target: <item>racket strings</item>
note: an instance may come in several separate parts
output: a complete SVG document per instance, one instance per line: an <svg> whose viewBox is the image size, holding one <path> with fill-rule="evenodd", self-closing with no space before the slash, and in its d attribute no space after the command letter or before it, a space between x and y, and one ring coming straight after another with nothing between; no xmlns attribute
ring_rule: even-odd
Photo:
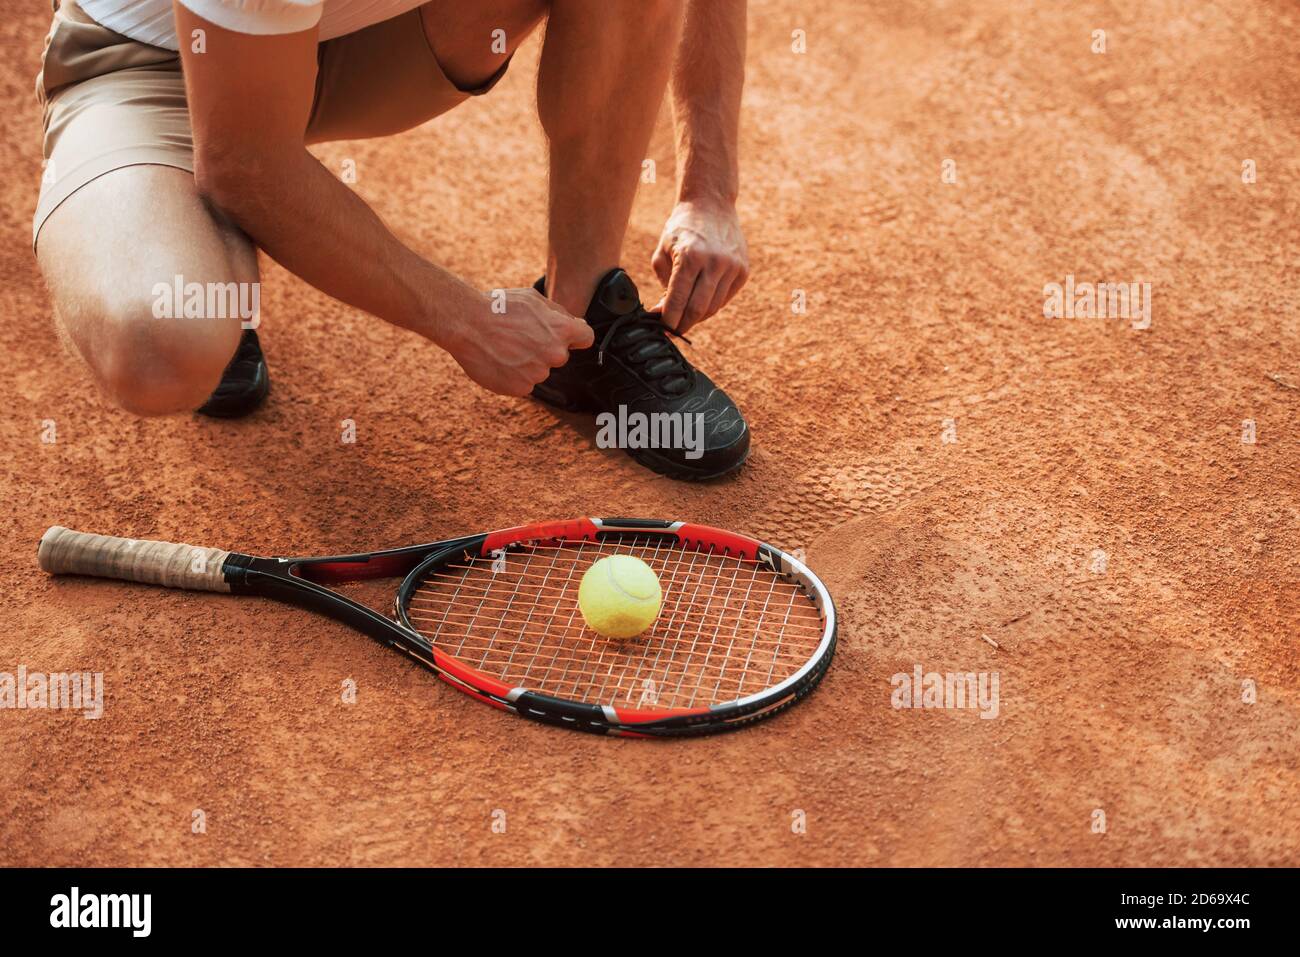
<svg viewBox="0 0 1300 957"><path fill-rule="evenodd" d="M820 611L802 587L761 563L714 549L685 549L672 535L626 535L560 545L524 545L494 555L454 562L429 575L412 593L406 613L413 625L441 650L510 685L568 699L633 708L697 709L755 694L790 677L811 658L823 638L824 624ZM576 601L581 577L596 559L613 554L633 554L657 572L664 590L661 610L652 628L637 638L619 641L602 638L587 628Z"/></svg>

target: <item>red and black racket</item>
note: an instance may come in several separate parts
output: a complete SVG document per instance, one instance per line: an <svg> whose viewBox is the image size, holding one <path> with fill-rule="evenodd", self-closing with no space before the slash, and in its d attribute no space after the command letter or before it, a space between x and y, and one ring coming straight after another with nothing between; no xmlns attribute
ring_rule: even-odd
<svg viewBox="0 0 1300 957"><path fill-rule="evenodd" d="M614 517L541 523L427 544L354 555L308 558L268 558L182 544L99 536L52 526L39 541L39 563L49 573L91 575L177 587L273 597L334 617L409 655L456 687L491 705L543 722L591 732L633 736L697 735L739 727L781 711L810 692L826 673L836 645L836 611L821 580L796 557L752 538L698 524ZM581 577L594 560L613 554L632 554L649 564L662 581L663 605L651 629L633 639L609 640L587 629L576 600ZM393 620L327 586L402 575Z"/></svg>

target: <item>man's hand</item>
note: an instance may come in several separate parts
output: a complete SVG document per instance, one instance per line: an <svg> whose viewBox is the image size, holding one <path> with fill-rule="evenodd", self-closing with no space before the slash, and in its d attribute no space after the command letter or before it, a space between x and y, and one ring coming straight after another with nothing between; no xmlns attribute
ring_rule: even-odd
<svg viewBox="0 0 1300 957"><path fill-rule="evenodd" d="M527 396L536 384L546 379L551 369L560 367L568 361L571 349L589 348L594 342L592 327L531 288L505 289L505 312L493 312L491 295L483 295L480 309L469 311L439 342L449 351L472 380L492 392L513 396Z"/></svg>
<svg viewBox="0 0 1300 957"><path fill-rule="evenodd" d="M734 206L722 201L710 204L682 200L676 206L665 227L652 262L656 273L666 288L665 294L651 311L660 311L667 326L682 334L698 323L719 311L743 286L748 278L749 266L747 247Z"/></svg>

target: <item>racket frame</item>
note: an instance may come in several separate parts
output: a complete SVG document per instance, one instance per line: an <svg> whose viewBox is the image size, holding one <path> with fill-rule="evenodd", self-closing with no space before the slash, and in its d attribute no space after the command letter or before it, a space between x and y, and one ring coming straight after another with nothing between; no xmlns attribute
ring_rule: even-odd
<svg viewBox="0 0 1300 957"><path fill-rule="evenodd" d="M540 523L424 544L365 553L318 557L270 558L230 552L221 571L232 593L270 597L334 618L407 655L456 688L491 705L540 722L600 734L641 737L689 736L739 728L785 709L816 688L831 662L837 641L837 618L833 600L821 580L802 562L783 550L733 532L690 523L636 518L585 519ZM483 558L512 545L589 541L617 533L675 536L684 548L708 546L714 553L751 560L802 586L822 616L823 635L813 655L797 671L772 687L731 701L690 709L628 709L564 699L522 687L513 687L438 649L413 626L406 612L412 595L429 573L457 557ZM396 596L394 620L326 586L341 583L403 576Z"/></svg>

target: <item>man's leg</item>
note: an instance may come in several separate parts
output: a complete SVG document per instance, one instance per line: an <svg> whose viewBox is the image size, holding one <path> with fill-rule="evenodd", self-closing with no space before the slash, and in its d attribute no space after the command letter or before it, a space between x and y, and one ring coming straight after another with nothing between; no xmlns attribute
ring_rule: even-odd
<svg viewBox="0 0 1300 957"><path fill-rule="evenodd" d="M580 0L552 0L538 81L539 114L550 144L550 213L547 294L575 315L583 315L596 332L597 346L577 352L532 392L536 398L564 409L614 415L645 416L649 422L677 422L667 448L656 442L625 447L636 460L662 474L684 479L708 479L737 469L749 452L748 427L735 404L676 349L658 315L645 311L634 283L618 265L643 160L663 98L682 23L681 0L597 4Z"/></svg>
<svg viewBox="0 0 1300 957"><path fill-rule="evenodd" d="M256 250L239 230L215 217L195 191L192 175L177 168L141 164L116 170L89 182L60 205L42 226L38 246L38 261L63 327L89 366L97 383L116 404L139 415L154 415L194 410L212 394L241 337L241 318L154 318L155 283L173 284L176 275L186 283L253 283L258 280Z"/></svg>
<svg viewBox="0 0 1300 957"><path fill-rule="evenodd" d="M682 0L639 0L635 3L609 3L586 0L552 0L538 78L538 110L550 147L548 296L577 316L584 315L600 277L619 264L622 245L645 154L664 95L682 21Z"/></svg>

